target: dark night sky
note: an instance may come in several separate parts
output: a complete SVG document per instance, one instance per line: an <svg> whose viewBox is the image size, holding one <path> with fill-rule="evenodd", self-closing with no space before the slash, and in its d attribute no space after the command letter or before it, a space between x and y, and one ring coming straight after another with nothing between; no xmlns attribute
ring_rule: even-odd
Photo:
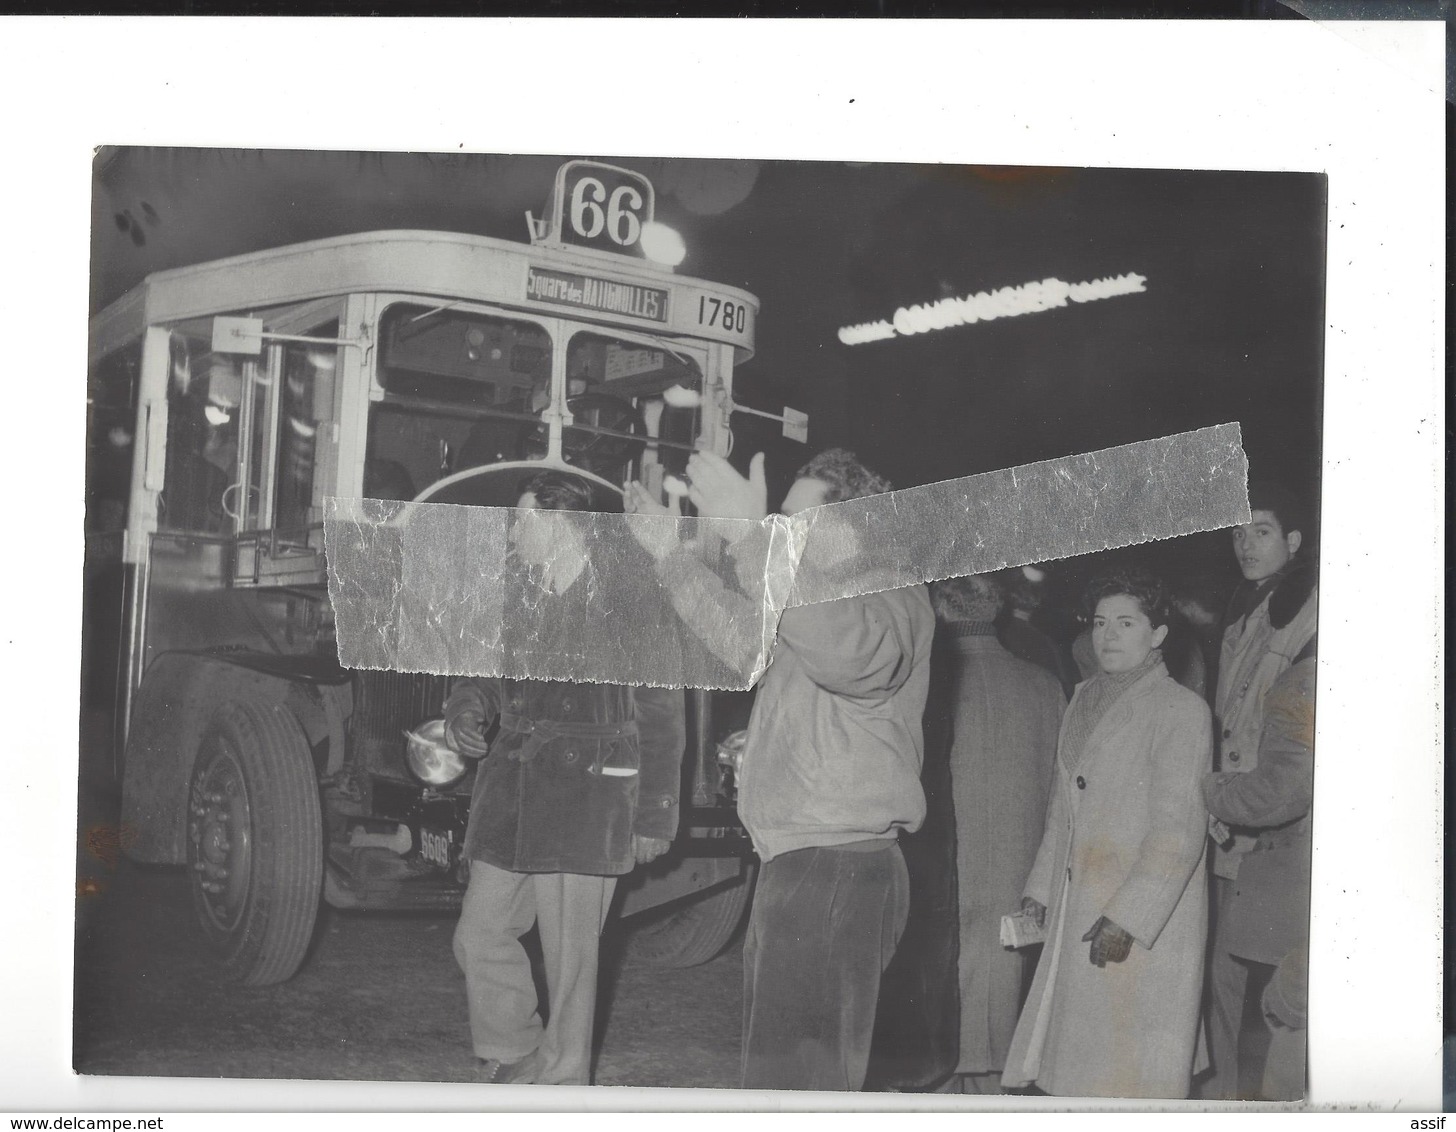
<svg viewBox="0 0 1456 1132"><path fill-rule="evenodd" d="M810 412L812 448L847 443L902 486L1060 456L1232 420L1242 422L1253 475L1287 478L1313 491L1318 472L1324 272L1325 180L1308 174L627 160L658 184L658 218L682 231L690 250L681 272L748 288L761 298L757 355L737 379L740 400L775 412L785 403ZM93 226L93 311L154 270L340 233L392 227L434 228L524 240L524 210L540 212L559 158L121 149L98 159ZM1134 271L1148 277L1146 293L849 348L834 335L840 325L892 316L895 307L1055 276L1070 283ZM740 417L738 454L768 446L775 480L791 475L802 448L776 439L772 424Z"/></svg>

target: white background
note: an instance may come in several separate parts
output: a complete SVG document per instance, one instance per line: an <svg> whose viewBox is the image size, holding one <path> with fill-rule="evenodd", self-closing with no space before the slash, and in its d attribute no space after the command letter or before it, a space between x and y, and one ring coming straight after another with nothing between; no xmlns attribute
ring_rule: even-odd
<svg viewBox="0 0 1456 1132"><path fill-rule="evenodd" d="M0 1007L0 1109L49 1113L224 1109L472 1109L488 1103L470 1086L276 1084L76 1077L69 1071L88 251L92 147L107 144L618 154L1323 171L1330 175L1321 655L1311 1011L1312 1094L1316 1105L1433 1108L1440 1106L1442 625L1443 35L1442 25L1169 22L799 22L7 19L0 31L0 137L3 147L0 307L7 315L0 451L7 483L2 585L9 605L0 644L4 708ZM724 1106L745 1098L596 1090L567 1098L579 1106ZM758 1107L894 1106L897 1097L757 1098ZM922 1109L967 1101L902 1097Z"/></svg>

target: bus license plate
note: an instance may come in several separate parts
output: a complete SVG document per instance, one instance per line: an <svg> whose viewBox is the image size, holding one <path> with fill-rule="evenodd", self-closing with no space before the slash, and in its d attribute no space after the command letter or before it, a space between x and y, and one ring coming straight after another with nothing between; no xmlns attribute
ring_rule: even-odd
<svg viewBox="0 0 1456 1132"><path fill-rule="evenodd" d="M422 827L420 834L420 856L427 862L442 870L449 870L452 864L451 859L452 840L450 831L437 831Z"/></svg>

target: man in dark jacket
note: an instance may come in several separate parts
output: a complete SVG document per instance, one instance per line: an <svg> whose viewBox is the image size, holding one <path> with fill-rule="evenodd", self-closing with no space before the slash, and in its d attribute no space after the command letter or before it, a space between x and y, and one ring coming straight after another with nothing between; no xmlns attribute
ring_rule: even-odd
<svg viewBox="0 0 1456 1132"><path fill-rule="evenodd" d="M773 657L757 688L739 782L739 813L762 861L744 950L745 986L742 1086L757 1089L858 1090L865 1080L881 974L895 951L908 913L909 881L896 837L922 823L927 805L919 778L923 752L921 720L926 700L934 618L924 586L888 589L784 610L779 621ZM763 559L741 543L727 551L737 567L738 591L731 590L687 545L649 540L659 576L678 614L712 646L725 620L760 617L764 579ZM755 456L745 479L722 457L700 452L688 463L692 502L704 516L761 520L767 515L763 456ZM842 449L822 453L801 469L782 506L783 513L889 491L891 486ZM844 560L818 566L851 570L853 534L821 541L845 551ZM634 486L628 509L661 512L649 494Z"/></svg>
<svg viewBox="0 0 1456 1132"><path fill-rule="evenodd" d="M1062 688L1064 701L1069 698L1079 681L1096 672L1080 673L1071 653L1033 623L1032 617L1042 605L1045 580L1044 567L1024 566L1001 571L991 576L1007 596L995 624L997 638L1003 648L1017 658L1040 666L1056 677Z"/></svg>
<svg viewBox="0 0 1456 1132"><path fill-rule="evenodd" d="M1003 603L1003 591L994 576L968 576L937 583L930 590L954 671L955 699L950 711L950 764L955 812L959 918L960 1042L956 1071L963 1092L1000 1093L1000 1077L1020 1012L1027 952L1000 946L1001 915L1017 910L1042 839L1065 699L1056 678L1044 668L1015 656L998 642L994 623Z"/></svg>
<svg viewBox="0 0 1456 1132"><path fill-rule="evenodd" d="M453 948L466 977L472 1038L481 1080L496 1083L589 1084L599 940L618 876L665 853L676 833L681 756L685 741L682 691L532 680L466 678L455 684L446 706L447 740L456 751L484 760L477 773L464 851L472 866ZM566 634L586 621L580 606L595 588L569 512L589 510L592 490L578 477L548 471L528 481L518 506L537 509L518 517L512 535L514 557L524 567L522 605L544 612L529 628L534 644ZM534 923L539 928L549 999L549 1020L543 1027L528 958L519 941ZM500 728L493 744L485 741L492 724Z"/></svg>

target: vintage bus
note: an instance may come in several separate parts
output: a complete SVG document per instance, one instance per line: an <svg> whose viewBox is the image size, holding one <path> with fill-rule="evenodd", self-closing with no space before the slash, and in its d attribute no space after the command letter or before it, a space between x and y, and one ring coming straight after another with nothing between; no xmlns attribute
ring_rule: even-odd
<svg viewBox="0 0 1456 1132"><path fill-rule="evenodd" d="M527 217L530 243L428 231L379 231L320 240L152 274L90 322L92 406L124 406L134 422L128 496L113 518L119 537L89 531L93 578L117 578L118 600L88 600L88 626L114 615L121 647L115 689L123 846L135 861L185 865L198 920L226 978L259 985L288 979L304 961L321 903L352 909L444 909L458 902L468 864L460 859L472 775L449 785L420 780L408 767L406 733L440 714L450 680L438 675L342 670L337 661L323 542L323 505L332 496L511 506L529 474L544 467L573 471L598 487L601 509L620 509L620 486L629 476L659 487L697 447L728 453L734 367L752 356L758 300L742 290L677 275L643 253L655 232L652 185L639 173L580 160L559 169L544 218ZM688 690L682 831L672 853L619 886L621 915L649 913L631 945L648 959L682 966L712 957L742 919L752 866L716 750L741 703ZM104 568L105 548L117 551L112 575Z"/></svg>

